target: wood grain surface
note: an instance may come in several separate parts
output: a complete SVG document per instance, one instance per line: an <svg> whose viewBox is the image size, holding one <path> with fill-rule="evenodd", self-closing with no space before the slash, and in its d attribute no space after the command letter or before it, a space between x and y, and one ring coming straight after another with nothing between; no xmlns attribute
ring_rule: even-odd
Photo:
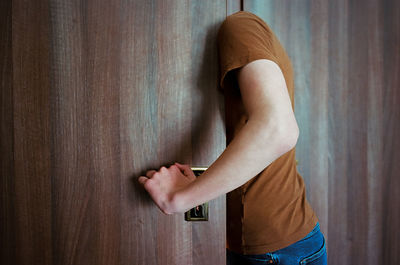
<svg viewBox="0 0 400 265"><path fill-rule="evenodd" d="M226 14L227 16L232 14L241 10L243 10L243 0L226 0Z"/></svg>
<svg viewBox="0 0 400 265"><path fill-rule="evenodd" d="M51 89L50 80L50 40L49 5L45 2L30 2L14 1L12 5L12 30L13 104L14 140L14 190L12 191L15 195L14 207L15 215L13 219L15 226L15 250L16 254L15 264L29 264L33 262L39 264L52 264L53 257L52 212L52 185L51 158L52 148L50 97Z"/></svg>
<svg viewBox="0 0 400 265"><path fill-rule="evenodd" d="M400 221L400 167L400 122L399 64L400 30L399 1L354 1L347 0L333 1L274 1L244 0L244 9L260 16L273 29L292 60L295 76L295 113L300 129L300 136L296 147L299 171L307 183L307 197L319 217L322 229L327 239L329 264L351 265L356 264L400 264L400 230L396 229Z"/></svg>
<svg viewBox="0 0 400 265"><path fill-rule="evenodd" d="M12 82L13 78L12 65L12 4L11 0L0 1L0 74L1 78L0 101L0 264L12 264L15 260L15 214L14 207L15 203L14 188L14 159L13 136L14 129L13 126L13 89Z"/></svg>
<svg viewBox="0 0 400 265"><path fill-rule="evenodd" d="M161 214L144 191L137 185L136 178L147 171L176 161L201 166L209 166L224 149L223 101L217 91L216 31L225 16L238 11L241 1L160 1L31 1L1 1L1 85L0 102L1 150L0 154L1 180L0 264L162 264L225 264L225 197L211 202L209 223L186 223L182 215L168 216ZM244 9L260 16L270 25L292 59L295 76L295 114L300 127L300 136L297 146L298 168L307 185L307 195L320 220L322 230L327 238L329 264L400 264L400 232L396 227L400 220L400 165L400 128L399 57L400 11L399 2L394 0L282 1L243 0Z"/></svg>
<svg viewBox="0 0 400 265"><path fill-rule="evenodd" d="M151 169L157 169L176 161L197 166L209 166L225 148L225 134L222 95L218 94L216 35L218 27L227 14L227 1L146 1L63 1L59 0L27 2L18 1L3 2L1 7L1 65L2 69L1 114L1 218L1 262L5 264L183 264L225 264L225 196L210 202L210 218L208 222L196 223L184 221L183 214L167 216L161 213L144 190L138 184L136 178Z"/></svg>

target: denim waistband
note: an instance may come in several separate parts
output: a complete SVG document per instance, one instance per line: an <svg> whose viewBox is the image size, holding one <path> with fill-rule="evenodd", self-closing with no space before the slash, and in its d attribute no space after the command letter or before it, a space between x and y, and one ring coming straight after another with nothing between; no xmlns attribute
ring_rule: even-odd
<svg viewBox="0 0 400 265"><path fill-rule="evenodd" d="M304 237L303 239L304 239L308 238L312 236L320 230L320 226L318 221L317 223L311 232Z"/></svg>

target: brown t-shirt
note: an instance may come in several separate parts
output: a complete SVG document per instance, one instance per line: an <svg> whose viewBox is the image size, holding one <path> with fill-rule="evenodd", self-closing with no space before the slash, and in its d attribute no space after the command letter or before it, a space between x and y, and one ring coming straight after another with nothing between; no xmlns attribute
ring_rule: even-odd
<svg viewBox="0 0 400 265"><path fill-rule="evenodd" d="M233 251L244 254L260 254L274 251L285 247L301 239L309 233L317 223L318 219L306 198L304 182L296 167L295 147L270 164L261 172L242 186L227 194L227 248ZM243 66L256 59L268 59L277 63L283 73L294 111L294 90L293 71L290 59L275 35L264 21L256 15L246 11L239 11L227 17L218 31L218 48L220 71L220 85L219 90L225 95L225 114L227 141L227 145L247 122L247 118L236 79L232 70Z"/></svg>

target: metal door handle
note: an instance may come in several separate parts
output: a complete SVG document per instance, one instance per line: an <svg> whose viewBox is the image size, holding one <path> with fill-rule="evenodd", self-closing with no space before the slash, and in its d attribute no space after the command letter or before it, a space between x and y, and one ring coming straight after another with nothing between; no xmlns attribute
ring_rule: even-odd
<svg viewBox="0 0 400 265"><path fill-rule="evenodd" d="M209 214L208 207L208 202L207 202L193 208L186 212L185 213L185 220L188 221L208 221ZM206 169L207 171L207 167L192 166L191 168L194 173L196 177L201 175Z"/></svg>

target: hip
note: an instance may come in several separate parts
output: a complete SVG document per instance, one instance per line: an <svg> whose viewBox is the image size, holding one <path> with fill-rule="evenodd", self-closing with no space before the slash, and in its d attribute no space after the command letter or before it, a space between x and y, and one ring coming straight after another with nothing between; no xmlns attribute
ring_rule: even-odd
<svg viewBox="0 0 400 265"><path fill-rule="evenodd" d="M320 265L327 265L327 254L325 244L325 238L320 229L319 221L310 233L300 240L284 248L275 251L262 254L252 255L247 255L233 252L227 249L227 265L240 265L279 264L284 265L289 264L299 264L303 265L307 264Z"/></svg>

